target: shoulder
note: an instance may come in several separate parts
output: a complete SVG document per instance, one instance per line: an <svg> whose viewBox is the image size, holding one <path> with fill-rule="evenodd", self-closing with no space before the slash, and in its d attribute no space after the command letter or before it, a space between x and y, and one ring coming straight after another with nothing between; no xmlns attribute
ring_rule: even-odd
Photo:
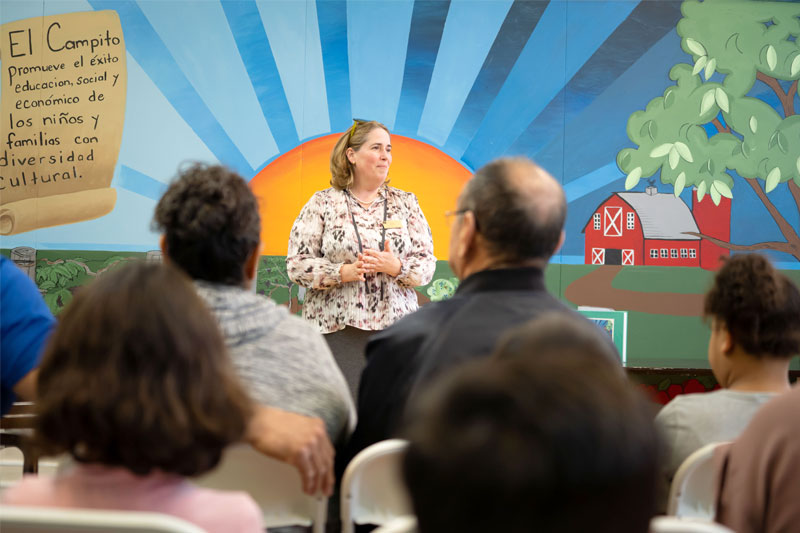
<svg viewBox="0 0 800 533"><path fill-rule="evenodd" d="M387 185L386 188L388 196L408 207L418 205L418 201L417 197L414 193L407 191L391 186Z"/></svg>
<svg viewBox="0 0 800 533"><path fill-rule="evenodd" d="M0 502L9 505L43 505L56 504L54 486L54 480L51 478L47 478L30 475L26 475L19 483L5 490L0 498Z"/></svg>
<svg viewBox="0 0 800 533"><path fill-rule="evenodd" d="M239 491L223 491L192 486L191 497L184 504L181 513L187 519L196 523L211 532L231 531L252 532L263 531L263 516L257 504L247 493Z"/></svg>

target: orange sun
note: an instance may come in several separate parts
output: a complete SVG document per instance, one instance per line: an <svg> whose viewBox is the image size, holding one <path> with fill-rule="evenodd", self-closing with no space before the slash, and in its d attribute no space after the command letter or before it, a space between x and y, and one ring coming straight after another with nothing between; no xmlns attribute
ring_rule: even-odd
<svg viewBox="0 0 800 533"><path fill-rule="evenodd" d="M258 173L250 183L251 189L259 199L262 222L263 255L286 255L289 235L293 223L303 206L315 191L324 189L330 186L329 160L331 151L340 134L333 134L311 140L278 157ZM392 134L392 148L393 160L389 174L392 186L415 193L433 233L435 256L441 260L446 260L449 246L449 230L443 213L456 207L457 197L463 185L470 177L470 172L456 161L439 150L427 144L407 137Z"/></svg>

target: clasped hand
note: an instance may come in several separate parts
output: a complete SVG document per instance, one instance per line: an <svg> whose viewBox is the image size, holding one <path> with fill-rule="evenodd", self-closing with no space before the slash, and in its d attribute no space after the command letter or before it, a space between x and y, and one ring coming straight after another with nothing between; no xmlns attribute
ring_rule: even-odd
<svg viewBox="0 0 800 533"><path fill-rule="evenodd" d="M390 241L387 239L384 244L384 251L368 249L358 255L357 261L353 263L342 265L341 270L342 282L363 281L365 274L383 272L396 277L400 272L402 266L400 261L393 253L390 247Z"/></svg>

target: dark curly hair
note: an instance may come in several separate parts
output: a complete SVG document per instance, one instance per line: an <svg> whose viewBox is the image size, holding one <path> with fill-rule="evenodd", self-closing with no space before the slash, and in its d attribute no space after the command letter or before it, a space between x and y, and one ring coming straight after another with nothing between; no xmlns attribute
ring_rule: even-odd
<svg viewBox="0 0 800 533"><path fill-rule="evenodd" d="M138 263L107 273L79 291L64 313L45 351L39 374L35 441L42 454L70 453L77 461L124 467L140 476L156 470L187 476L198 475L215 467L225 446L242 438L252 413L252 403L237 379L216 322L184 274L167 265Z"/></svg>
<svg viewBox="0 0 800 533"><path fill-rule="evenodd" d="M197 163L179 173L157 205L153 221L155 229L164 233L166 240L166 252L170 260L187 272L192 278L231 285L240 285L244 280L243 268L248 257L257 247L260 241L261 224L257 200L243 178L236 173L222 166L210 166Z"/></svg>
<svg viewBox="0 0 800 533"><path fill-rule="evenodd" d="M776 270L766 258L757 254L737 255L726 261L715 277L712 288L706 295L704 305L704 315L724 323L734 342L750 354L757 357L766 356L770 357L789 358L800 353L800 290L790 279Z"/></svg>

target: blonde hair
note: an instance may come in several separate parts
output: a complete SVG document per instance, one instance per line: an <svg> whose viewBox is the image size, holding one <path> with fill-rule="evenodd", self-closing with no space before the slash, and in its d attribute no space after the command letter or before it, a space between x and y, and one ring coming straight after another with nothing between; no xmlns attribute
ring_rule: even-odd
<svg viewBox="0 0 800 533"><path fill-rule="evenodd" d="M346 155L346 149L351 148L357 152L365 142L368 135L373 129L380 128L390 133L387 127L381 123L376 121L362 121L356 120L351 128L341 135L334 147L331 153L330 162L331 177L330 184L338 190L343 190L352 186L354 180L353 167Z"/></svg>

